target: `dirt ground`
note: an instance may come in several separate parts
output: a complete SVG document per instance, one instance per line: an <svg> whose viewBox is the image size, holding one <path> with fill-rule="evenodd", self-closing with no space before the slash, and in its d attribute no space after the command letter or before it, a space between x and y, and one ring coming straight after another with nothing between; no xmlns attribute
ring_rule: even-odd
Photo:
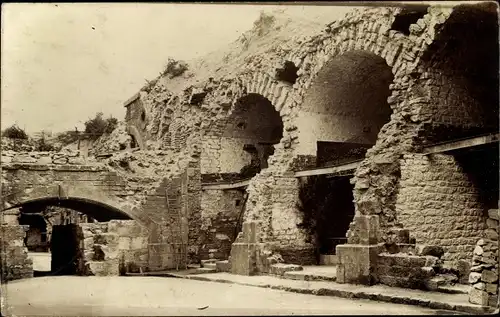
<svg viewBox="0 0 500 317"><path fill-rule="evenodd" d="M149 277L106 277L48 276L10 282L4 286L2 291L4 303L3 315L58 315L71 316L84 315L88 316L133 315L294 315L369 315L433 315L451 313L420 307L372 301L300 294L275 290L236 285L171 278Z"/></svg>

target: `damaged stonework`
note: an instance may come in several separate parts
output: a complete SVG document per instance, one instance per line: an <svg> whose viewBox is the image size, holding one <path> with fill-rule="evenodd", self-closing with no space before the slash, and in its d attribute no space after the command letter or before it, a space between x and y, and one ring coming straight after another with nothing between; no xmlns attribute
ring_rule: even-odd
<svg viewBox="0 0 500 317"><path fill-rule="evenodd" d="M498 209L492 209L488 211L487 228L482 239L478 240L473 252L471 272L469 276L469 282L471 286L469 293L469 301L474 304L496 307L498 303L499 289L499 252L498 248L499 232L499 225L500 217Z"/></svg>
<svg viewBox="0 0 500 317"><path fill-rule="evenodd" d="M297 30L297 35L277 44L263 44L266 37L284 36L279 29L282 22L279 18L266 27L265 35L259 33L258 27L246 33L235 49L236 54L228 54L219 65L215 56L207 57L207 61L189 63L189 69L177 77L161 76L151 84L150 89L138 97L147 117L143 134L147 148L169 150L175 158L195 156L200 159L201 174L236 174L253 159L244 149L248 143L257 142L255 137L241 141L241 135L248 137L253 118L250 109L253 102L270 111L266 119L277 113L280 119L271 122L278 134L265 140L272 153L265 161L265 165L250 181L246 191L249 195L244 216L244 221L257 221L263 242L270 252L280 253L286 261L312 263L314 254L309 234L301 227L303 215L297 207L300 203L298 181L294 174L297 170L318 165L316 142L322 139L361 145L368 149L353 178L356 215L347 234L348 244L339 248L340 271L346 276L339 279L351 282L372 280L376 265L374 258L383 243L389 246L404 242L408 233L404 216L399 219L404 194L399 197L399 190L408 191L405 184L400 186L401 175L407 172L403 155L417 152L432 139L429 124L446 123L453 112L436 104L436 81L441 80L434 69L444 69L443 63L448 56L442 54L450 29L457 28L455 21L477 9L471 5L448 8L430 6L406 28L394 22L404 14L402 8L381 8L352 11L343 19L329 24L321 31L313 35ZM334 90L328 80L340 68L359 77L345 77L355 85L351 91L339 83ZM365 92L359 82L372 82L363 76L375 72L387 87L378 86ZM353 97L371 95L381 109L352 108L360 101ZM320 109L315 100L329 100L339 95L344 98L333 104L351 105L328 110ZM355 273L344 267L355 258L362 259ZM452 258L464 252L447 248L444 257ZM469 126L479 117L471 111ZM334 128L328 126L332 120L338 121ZM290 256L300 250L300 259ZM370 113L371 118L364 118L361 113ZM478 9L490 14L487 7ZM283 29L294 24L286 22ZM144 127L132 122L139 130ZM451 103L451 107L464 105ZM370 124L365 123L376 117Z"/></svg>
<svg viewBox="0 0 500 317"><path fill-rule="evenodd" d="M7 281L18 279L29 278L33 277L33 262L28 256L28 250L24 245L23 240L26 234L24 227L16 224L6 224L2 223L0 226L0 241L1 253L0 257L1 265L1 282L3 283Z"/></svg>

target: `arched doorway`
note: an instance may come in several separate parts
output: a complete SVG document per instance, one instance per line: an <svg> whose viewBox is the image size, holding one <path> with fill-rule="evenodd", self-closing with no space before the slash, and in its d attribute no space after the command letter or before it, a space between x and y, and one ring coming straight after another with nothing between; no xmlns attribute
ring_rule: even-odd
<svg viewBox="0 0 500 317"><path fill-rule="evenodd" d="M283 123L279 114L268 99L258 94L249 94L239 99L236 103L234 110L228 118L221 137L221 162L225 162L221 168L222 172L236 172L240 174L242 178L252 177L262 169L267 168L268 164L267 161L270 155L274 154L274 149L273 145L279 143L283 135Z"/></svg>
<svg viewBox="0 0 500 317"><path fill-rule="evenodd" d="M355 163L364 159L366 153L376 142L379 131L390 119L392 111L387 101L390 94L390 85L393 81L392 69L382 57L366 51L351 51L335 57L328 61L319 72L304 96L303 103L297 121L299 128L299 143L296 154L315 158L316 168L332 167ZM355 212L353 193L354 186L350 181L356 167L343 172L312 176L302 179L300 189L301 204L304 215L304 226L308 227L316 248L319 262L322 256L334 254L336 245L346 243L346 234Z"/></svg>
<svg viewBox="0 0 500 317"><path fill-rule="evenodd" d="M252 179L257 174L268 167L268 159L274 152L274 145L279 143L283 135L283 123L280 115L268 99L259 94L252 93L239 98L235 103L226 118L218 124L217 128L211 131L204 137L202 157L202 177L203 187L201 203L204 215L202 227L204 233L202 237L203 243L200 252L201 258L208 258L213 257L226 260L231 250L231 245L240 231L247 203L248 195L246 190Z"/></svg>
<svg viewBox="0 0 500 317"><path fill-rule="evenodd" d="M102 239L96 243L94 236L92 241L93 245L89 245L89 235L84 233L83 225L96 223L96 229L100 223L105 224L113 219L132 219L126 214L108 205L87 199L67 197L63 199L56 197L47 197L23 202L3 211L18 210L18 224L24 227L26 234L23 245L28 248L28 256L33 260L34 276L49 275L88 275L86 264L90 262L104 262L103 251L114 252L118 250L117 239ZM105 232L100 232L100 236L105 236ZM91 255L88 250L92 251Z"/></svg>

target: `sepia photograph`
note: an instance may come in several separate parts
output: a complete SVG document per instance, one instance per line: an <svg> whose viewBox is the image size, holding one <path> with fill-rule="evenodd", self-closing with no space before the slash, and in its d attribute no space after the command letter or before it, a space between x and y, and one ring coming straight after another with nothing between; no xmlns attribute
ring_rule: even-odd
<svg viewBox="0 0 500 317"><path fill-rule="evenodd" d="M495 315L500 313L499 192L499 4L493 1L432 1L252 2L1 3L1 117L0 316L220 316L331 315Z"/></svg>

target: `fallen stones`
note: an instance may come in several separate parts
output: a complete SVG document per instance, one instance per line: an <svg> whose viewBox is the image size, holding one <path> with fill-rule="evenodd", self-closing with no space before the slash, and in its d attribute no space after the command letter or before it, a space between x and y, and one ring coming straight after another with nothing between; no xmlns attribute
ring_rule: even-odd
<svg viewBox="0 0 500 317"><path fill-rule="evenodd" d="M425 255L434 256L440 258L444 255L444 251L442 247L438 246L426 245L417 245L416 247L416 251L418 255L427 256Z"/></svg>
<svg viewBox="0 0 500 317"><path fill-rule="evenodd" d="M271 274L278 275L284 275L285 272L296 271L300 271L304 270L302 266L293 264L278 263L276 264L271 264L270 269L269 273Z"/></svg>

